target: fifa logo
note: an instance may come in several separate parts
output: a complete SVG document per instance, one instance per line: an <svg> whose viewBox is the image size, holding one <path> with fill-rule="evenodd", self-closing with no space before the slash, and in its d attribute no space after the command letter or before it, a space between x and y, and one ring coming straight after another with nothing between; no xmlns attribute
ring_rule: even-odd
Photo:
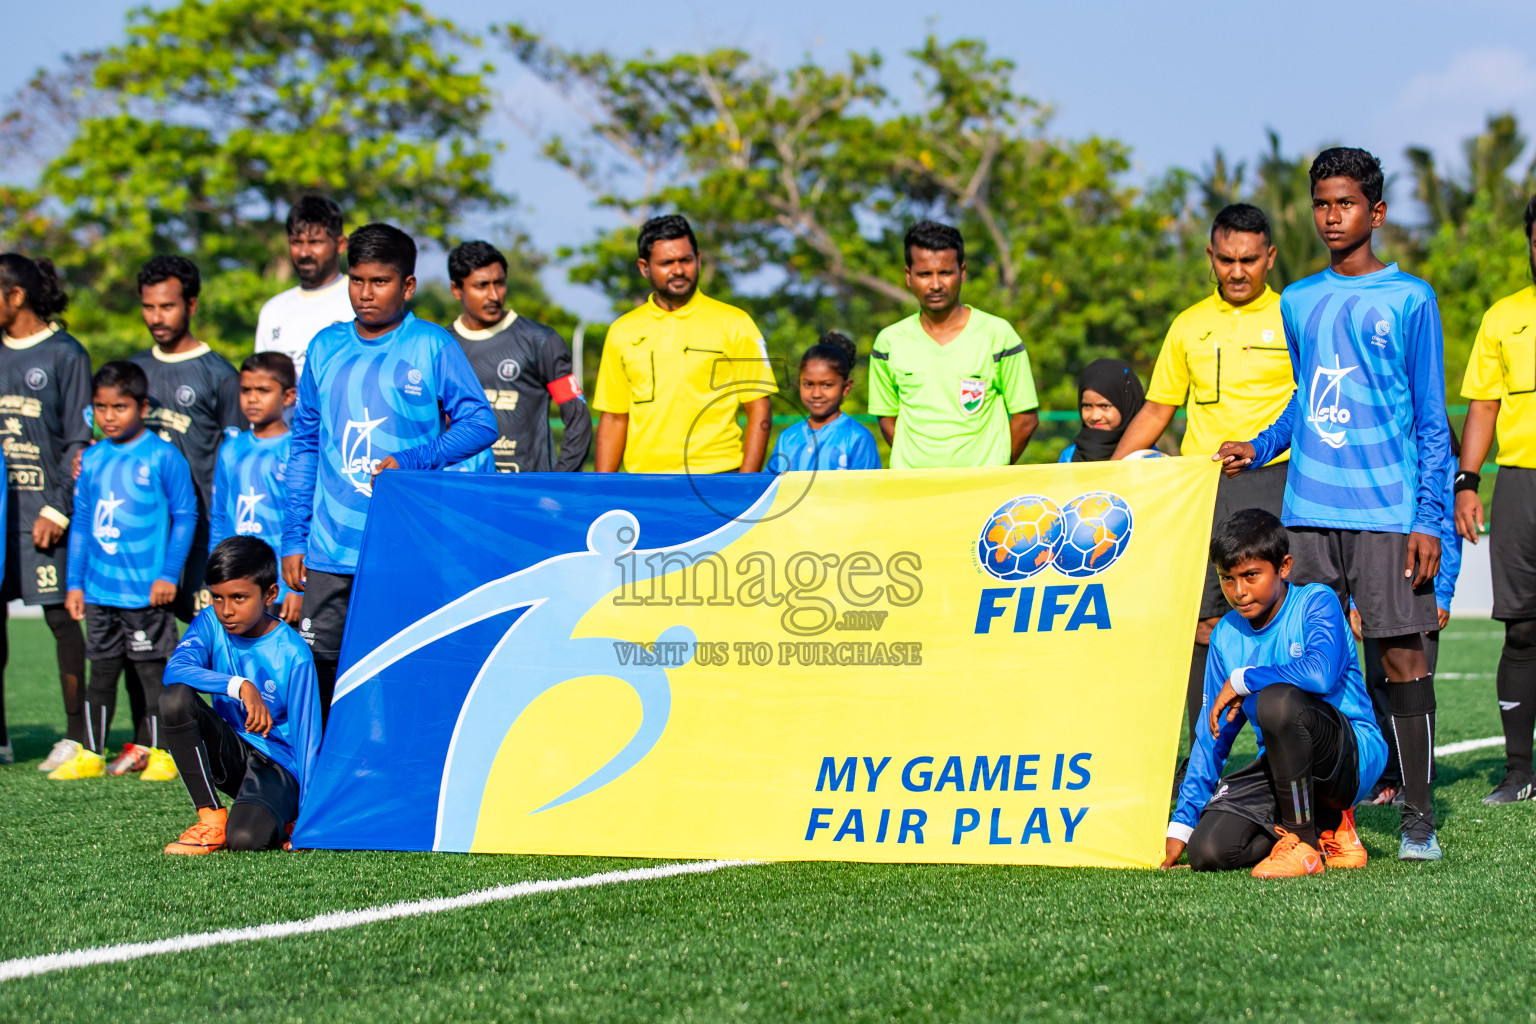
<svg viewBox="0 0 1536 1024"><path fill-rule="evenodd" d="M118 551L120 531L115 525L115 511L123 503L124 499L115 499L114 492L109 492L107 497L97 501L94 512L92 533L93 537L108 555L115 555Z"/></svg>
<svg viewBox="0 0 1536 1024"><path fill-rule="evenodd" d="M360 494L371 496L372 491L371 482L380 460L373 459L371 447L371 435L374 429L384 422L384 418L368 419L368 409L364 408L362 421L348 420L345 425L341 441L342 455L340 468Z"/></svg>
<svg viewBox="0 0 1536 1024"><path fill-rule="evenodd" d="M263 531L258 515L259 505L265 499L266 495L255 492L253 488L247 493L237 495L236 519L235 532L240 535L260 535Z"/></svg>
<svg viewBox="0 0 1536 1024"><path fill-rule="evenodd" d="M1342 387L1345 377L1357 367L1341 368L1337 354L1334 369L1319 365L1315 370L1310 391L1311 395L1308 421L1324 443L1336 449L1344 447L1347 433L1342 429L1334 430L1325 429L1325 424L1332 424L1342 428L1349 423L1351 416L1349 409L1342 405Z"/></svg>

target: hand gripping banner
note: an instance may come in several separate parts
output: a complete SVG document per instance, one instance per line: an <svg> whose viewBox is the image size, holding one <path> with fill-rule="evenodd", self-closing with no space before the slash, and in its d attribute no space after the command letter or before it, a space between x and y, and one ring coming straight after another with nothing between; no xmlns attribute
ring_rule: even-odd
<svg viewBox="0 0 1536 1024"><path fill-rule="evenodd" d="M297 847L676 857L1155 866L1159 861L1219 469L1207 459L1156 460L935 472L882 471L703 477L563 474L496 475L392 472L380 476L369 518L327 734L293 841Z"/></svg>

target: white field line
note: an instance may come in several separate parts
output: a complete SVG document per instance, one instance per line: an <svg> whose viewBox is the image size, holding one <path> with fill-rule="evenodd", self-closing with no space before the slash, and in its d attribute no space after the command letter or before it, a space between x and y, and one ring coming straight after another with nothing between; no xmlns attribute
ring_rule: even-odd
<svg viewBox="0 0 1536 1024"><path fill-rule="evenodd" d="M711 873L725 868L762 863L757 861L710 860L603 873L573 878L522 882L461 895L395 903L357 910L334 912L302 920L183 935L166 939L93 948L0 961L0 982L84 966L127 961L151 956L232 944L349 928L399 918L425 915L545 893L694 874ZM1449 743L1435 748L1435 756L1445 756L1501 745L1505 738L1498 736Z"/></svg>
<svg viewBox="0 0 1536 1024"><path fill-rule="evenodd" d="M1457 754L1479 749L1504 745L1505 738L1501 735L1497 736L1455 742L1435 747L1434 756L1443 756Z"/></svg>
<svg viewBox="0 0 1536 1024"><path fill-rule="evenodd" d="M300 920L190 934L165 939L92 948L0 961L0 982L84 966L127 961L162 954L183 952L217 946L336 930L395 919L443 912L545 893L714 872L722 869L762 863L758 861L714 860L668 864L571 878L527 881L473 892L458 896L405 901L364 909L334 912Z"/></svg>

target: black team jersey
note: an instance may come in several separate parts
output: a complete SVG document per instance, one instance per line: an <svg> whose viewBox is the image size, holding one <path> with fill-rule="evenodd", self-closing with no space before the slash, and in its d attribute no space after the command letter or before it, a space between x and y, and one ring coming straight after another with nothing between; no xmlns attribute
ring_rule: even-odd
<svg viewBox="0 0 1536 1024"><path fill-rule="evenodd" d="M63 330L32 339L5 339L0 346L0 448L4 453L9 492L6 529L28 533L45 506L63 517L73 516L73 457L89 443L93 433L87 415L91 400L91 362L80 342Z"/></svg>
<svg viewBox="0 0 1536 1024"><path fill-rule="evenodd" d="M150 409L145 425L177 448L188 461L199 502L199 516L206 521L218 450L227 429L245 430L249 425L240 408L239 373L225 358L202 344L190 352L165 357L156 347L130 357L145 371L149 381Z"/></svg>
<svg viewBox="0 0 1536 1024"><path fill-rule="evenodd" d="M564 340L553 329L509 311L501 323L489 331L471 331L456 319L450 329L464 349L494 411L499 435L492 449L498 472L576 472L582 468L592 441L591 416L578 379L572 372L572 353ZM557 405L564 427L563 443L557 459L549 422L551 400Z"/></svg>

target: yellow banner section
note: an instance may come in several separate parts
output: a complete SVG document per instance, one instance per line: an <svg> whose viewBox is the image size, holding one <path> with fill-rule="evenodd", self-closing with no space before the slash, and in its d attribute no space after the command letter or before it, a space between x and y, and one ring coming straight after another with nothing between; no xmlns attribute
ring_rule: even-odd
<svg viewBox="0 0 1536 1024"><path fill-rule="evenodd" d="M582 618L573 636L612 640L613 672L576 679L539 696L506 732L483 792L472 847L476 852L1155 867L1160 857L1219 468L1203 458L964 471L787 474L778 480L771 507L746 528L724 531L720 548L637 549L618 555L621 584ZM559 798L602 769L641 729L641 699L627 679L634 669L664 669L671 707L654 745L621 775L576 799Z"/></svg>

